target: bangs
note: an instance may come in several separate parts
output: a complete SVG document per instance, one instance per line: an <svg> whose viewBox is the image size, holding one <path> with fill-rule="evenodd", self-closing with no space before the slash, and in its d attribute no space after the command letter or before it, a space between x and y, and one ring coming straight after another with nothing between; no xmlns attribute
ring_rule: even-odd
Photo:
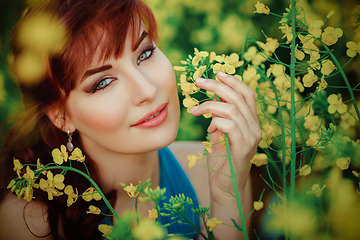
<svg viewBox="0 0 360 240"><path fill-rule="evenodd" d="M69 47L64 51L63 58L64 66L68 66L67 69L63 69L65 74L64 78L70 78L71 81L64 81L72 84L64 89L67 92L75 87L75 81L82 70L91 64L96 54L99 61L104 61L110 58L111 56L120 57L124 50L127 34L132 34L132 49L139 36L141 24L144 23L148 32L148 36L151 41L157 41L157 28L155 19L152 12L147 5L140 1L133 0L127 1L111 0L113 1L99 1L101 6L89 5L89 1L84 1L86 9L78 12L79 8L72 8L71 11L78 11L75 21L67 21L67 15L74 17L74 15L68 12L61 18L65 20L66 27L70 32L71 39Z"/></svg>

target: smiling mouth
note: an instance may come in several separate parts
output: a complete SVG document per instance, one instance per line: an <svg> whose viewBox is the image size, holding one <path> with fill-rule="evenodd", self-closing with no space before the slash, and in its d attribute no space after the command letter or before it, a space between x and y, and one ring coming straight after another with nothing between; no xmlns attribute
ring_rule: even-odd
<svg viewBox="0 0 360 240"><path fill-rule="evenodd" d="M154 119L157 115L158 117L158 114L161 112L160 111L158 112L157 113L146 120L144 121L146 122L152 119L153 117Z"/></svg>
<svg viewBox="0 0 360 240"><path fill-rule="evenodd" d="M167 104L169 103L164 103L160 105L153 111L152 111L148 113L137 122L135 124L131 125L131 127L144 128L150 128L155 127L159 125L163 122L164 122L167 117L168 112L167 109Z"/></svg>

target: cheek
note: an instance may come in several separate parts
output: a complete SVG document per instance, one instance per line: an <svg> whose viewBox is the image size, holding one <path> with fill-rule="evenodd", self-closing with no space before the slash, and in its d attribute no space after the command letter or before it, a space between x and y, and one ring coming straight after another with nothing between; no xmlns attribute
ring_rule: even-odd
<svg viewBox="0 0 360 240"><path fill-rule="evenodd" d="M127 122L125 118L128 104L125 103L125 99L118 97L114 99L107 95L106 99L96 99L96 101L91 101L94 99L80 99L73 101L67 101L74 104L68 104L68 110L71 120L75 125L79 131L98 131L107 132L111 131Z"/></svg>

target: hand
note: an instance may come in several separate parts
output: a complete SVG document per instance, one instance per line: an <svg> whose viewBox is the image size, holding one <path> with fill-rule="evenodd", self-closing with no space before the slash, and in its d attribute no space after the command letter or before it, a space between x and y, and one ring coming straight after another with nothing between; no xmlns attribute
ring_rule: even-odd
<svg viewBox="0 0 360 240"><path fill-rule="evenodd" d="M213 118L207 130L211 135L210 142L215 143L219 142L219 137L227 132L230 145L230 150L235 173L240 173L236 175L239 188L243 189L249 176L250 168L250 161L254 154L261 138L261 132L257 116L255 97L254 92L241 81L235 77L218 72L217 77L221 82L209 79L196 78L196 84L201 88L213 92L220 97L221 102L215 101L207 101L192 109L191 113L196 116L208 113L212 113ZM215 157L221 155L226 155L226 149L222 149L221 144L216 144L212 146L213 152L208 154L209 177L211 193L213 201L220 201L225 198L231 197L228 191L233 193L233 189L228 161L227 157Z"/></svg>

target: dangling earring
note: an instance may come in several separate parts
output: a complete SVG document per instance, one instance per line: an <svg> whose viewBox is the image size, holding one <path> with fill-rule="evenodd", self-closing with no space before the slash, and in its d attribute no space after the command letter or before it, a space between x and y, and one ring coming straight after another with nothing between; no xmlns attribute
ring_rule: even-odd
<svg viewBox="0 0 360 240"><path fill-rule="evenodd" d="M68 152L72 152L74 147L73 148L72 139L72 133L70 133L70 130L67 130L68 140L67 144L67 148Z"/></svg>

